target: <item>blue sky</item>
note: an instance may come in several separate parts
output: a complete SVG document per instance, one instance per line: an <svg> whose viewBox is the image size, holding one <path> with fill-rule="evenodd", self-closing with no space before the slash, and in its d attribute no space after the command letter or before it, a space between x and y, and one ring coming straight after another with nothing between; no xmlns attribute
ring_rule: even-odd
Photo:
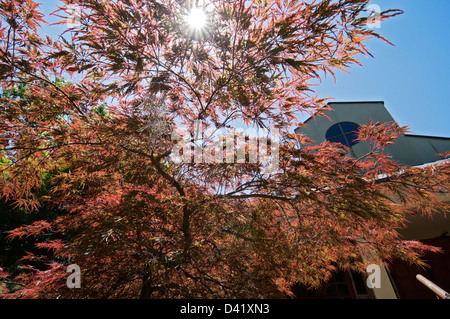
<svg viewBox="0 0 450 319"><path fill-rule="evenodd" d="M375 57L361 57L362 67L356 65L352 67L349 74L342 72L336 72L336 84L332 77L325 79L321 85L316 89L320 97L333 97L335 101L384 101L387 108L400 125L409 125L412 133L423 135L443 136L450 137L450 98L446 95L450 94L450 26L448 22L448 14L450 10L450 0L375 0L370 2L377 5L383 10L394 8L402 9L406 13L381 23L381 27L377 31L396 45L392 46L380 40L369 40L368 45L369 50ZM54 10L57 0L45 0L42 9L47 14Z"/></svg>
<svg viewBox="0 0 450 319"><path fill-rule="evenodd" d="M411 132L415 134L450 137L450 76L450 28L448 17L450 10L450 0L375 0L370 3L379 5L382 10L397 8L406 12L401 15L383 22L377 32L392 42L395 47L378 40L369 40L368 47L374 58L361 57L362 67L354 65L349 74L342 72L337 73L336 85L332 77L328 78L316 89L320 97L334 97L334 101L384 101L387 109L400 125L409 125Z"/></svg>

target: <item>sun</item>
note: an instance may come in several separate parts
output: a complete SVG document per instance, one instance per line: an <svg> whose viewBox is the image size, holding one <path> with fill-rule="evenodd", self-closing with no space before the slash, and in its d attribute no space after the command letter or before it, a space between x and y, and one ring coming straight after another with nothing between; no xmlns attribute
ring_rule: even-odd
<svg viewBox="0 0 450 319"><path fill-rule="evenodd" d="M190 10L190 11L187 17L187 22L192 29L197 30L197 31L202 29L206 26L207 20L207 16L205 12L202 8L195 7Z"/></svg>

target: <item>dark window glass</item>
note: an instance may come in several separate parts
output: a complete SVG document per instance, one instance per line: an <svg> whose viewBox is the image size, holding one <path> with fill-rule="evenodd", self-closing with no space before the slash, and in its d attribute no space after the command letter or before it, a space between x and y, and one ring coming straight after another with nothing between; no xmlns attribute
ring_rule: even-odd
<svg viewBox="0 0 450 319"><path fill-rule="evenodd" d="M338 123L341 128L344 132L351 132L358 129L360 127L356 124L351 122L340 122L342 123Z"/></svg>
<svg viewBox="0 0 450 319"><path fill-rule="evenodd" d="M333 143L340 143L346 146L350 147L358 143L357 139L358 135L359 126L357 124L349 122L341 122L332 126L327 130L326 135L327 140Z"/></svg>
<svg viewBox="0 0 450 319"><path fill-rule="evenodd" d="M332 284L333 285L330 285L326 286L326 290L327 296L333 297L338 295L337 292L336 286Z"/></svg>
<svg viewBox="0 0 450 319"><path fill-rule="evenodd" d="M366 288L366 284L361 274L357 273L351 273L356 290L357 294L359 294L363 295L368 293Z"/></svg>
<svg viewBox="0 0 450 319"><path fill-rule="evenodd" d="M343 136L339 136L341 137L337 137L329 139L328 140L333 143L340 143L344 145L348 146L347 143L347 141L345 137Z"/></svg>
<svg viewBox="0 0 450 319"><path fill-rule="evenodd" d="M346 282L345 272L341 271L339 272L337 272L334 276L335 283L336 282L340 283L342 282Z"/></svg>
<svg viewBox="0 0 450 319"><path fill-rule="evenodd" d="M348 290L348 285L346 284L338 284L338 289L340 296L344 297L350 295L349 288Z"/></svg>
<svg viewBox="0 0 450 319"><path fill-rule="evenodd" d="M328 139L336 137L341 136L343 135L341 130L339 126L338 125L334 125L328 129L327 134L327 139Z"/></svg>

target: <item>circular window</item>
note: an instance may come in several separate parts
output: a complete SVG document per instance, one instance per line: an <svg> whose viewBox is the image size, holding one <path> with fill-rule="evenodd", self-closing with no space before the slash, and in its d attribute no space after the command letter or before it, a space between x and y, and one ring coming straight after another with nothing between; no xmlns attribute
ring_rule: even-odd
<svg viewBox="0 0 450 319"><path fill-rule="evenodd" d="M351 122L341 122L332 126L327 130L326 135L326 139L331 142L336 143L340 143L346 146L350 147L358 143L357 139L358 135L359 125Z"/></svg>

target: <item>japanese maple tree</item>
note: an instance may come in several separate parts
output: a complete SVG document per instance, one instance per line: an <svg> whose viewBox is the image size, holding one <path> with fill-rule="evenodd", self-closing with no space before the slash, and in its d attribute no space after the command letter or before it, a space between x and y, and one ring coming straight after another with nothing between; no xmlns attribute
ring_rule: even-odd
<svg viewBox="0 0 450 319"><path fill-rule="evenodd" d="M433 215L448 209L438 196L448 191L449 164L443 164L423 169L401 166L382 152L407 130L393 123L373 123L362 128L358 138L371 146L369 154L354 159L344 146L325 142L318 146L308 146L309 139L292 131L302 125L297 116L304 111L319 117L327 107L326 100L317 98L313 84L324 76L357 64L360 56L370 54L364 43L373 37L389 42L369 27L368 0L279 1L79 0L66 0L54 14L63 26L72 18L71 28L56 38L43 35L44 16L34 0L0 0L0 73L2 94L0 98L0 196L31 213L45 205L61 212L56 218L36 221L8 231L9 238L44 237L36 246L52 254L26 253L22 273L15 277L2 268L0 280L14 282L19 289L3 289L2 296L13 298L266 298L287 296L293 283L317 287L339 269L365 271L366 264L398 258L420 264L420 255L427 250L437 250L415 241L405 241L397 233L410 213ZM278 156L276 169L264 170L264 162L249 160L253 147L246 147L246 161L228 160L194 162L187 151L173 154L180 140L175 137L180 128L192 134L188 139L193 150L199 125L212 132L239 124L278 132L279 142L269 137L268 146ZM81 289L68 289L66 268L73 263L81 268ZM214 156L226 151L230 141L201 139L203 148L215 142ZM379 22L399 14L400 10L386 10L377 17ZM47 263L45 269L32 266L34 260ZM193 8L202 15L192 18ZM177 161L175 155L184 155L184 161ZM74 19L73 8L80 8Z"/></svg>

